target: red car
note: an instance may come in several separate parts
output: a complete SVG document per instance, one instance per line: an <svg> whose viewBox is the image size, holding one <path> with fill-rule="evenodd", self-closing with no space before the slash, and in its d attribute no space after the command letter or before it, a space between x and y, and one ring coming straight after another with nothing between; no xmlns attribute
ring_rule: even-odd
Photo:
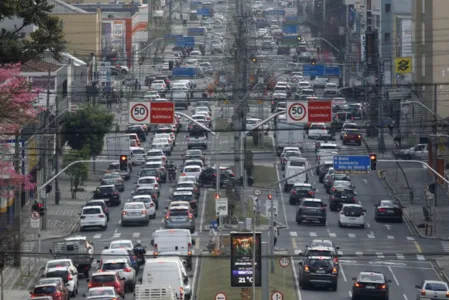
<svg viewBox="0 0 449 300"><path fill-rule="evenodd" d="M49 283L38 285L37 284L34 288L30 293L30 297L31 299L39 297L48 296L52 297L53 300L65 300L69 299L69 294L64 291L58 283L54 282L56 283Z"/></svg>
<svg viewBox="0 0 449 300"><path fill-rule="evenodd" d="M125 281L120 279L118 272L110 271L107 271L103 272L99 272L92 274L88 284L88 288L107 286L115 288L116 292L124 298L125 296Z"/></svg>
<svg viewBox="0 0 449 300"><path fill-rule="evenodd" d="M358 131L353 131L349 130L344 132L342 139L342 143L343 145L350 144L355 144L361 146L362 142L362 134Z"/></svg>

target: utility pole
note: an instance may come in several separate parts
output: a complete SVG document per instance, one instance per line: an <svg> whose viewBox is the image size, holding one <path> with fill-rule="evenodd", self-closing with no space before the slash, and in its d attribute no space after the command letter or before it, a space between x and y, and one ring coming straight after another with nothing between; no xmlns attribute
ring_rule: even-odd
<svg viewBox="0 0 449 300"><path fill-rule="evenodd" d="M169 8L169 17L168 19L169 21L167 25L167 28L171 28L172 23L173 11L173 1L175 0L168 0L170 1Z"/></svg>
<svg viewBox="0 0 449 300"><path fill-rule="evenodd" d="M42 149L42 163L41 167L43 170L43 182L47 181L47 169L48 165L47 150L48 147L47 138L49 135L49 127L50 105L50 83L51 69L49 69L48 72L47 94L46 104L45 121L45 129L46 133L43 138L44 142L41 149ZM47 227L47 214L45 213L42 217L41 229L46 231ZM47 207L47 197L44 197L42 203L45 211ZM37 192L40 193L40 191Z"/></svg>
<svg viewBox="0 0 449 300"><path fill-rule="evenodd" d="M380 131L378 137L378 148L379 152L383 154L385 152L385 148L384 129L385 125L383 121L384 109L384 101L389 101L389 93L387 92L385 96L381 95L378 101L378 122L380 126Z"/></svg>
<svg viewBox="0 0 449 300"><path fill-rule="evenodd" d="M13 237L14 245L13 244L14 252L14 259L13 264L16 268L21 266L21 240L22 242L21 235L21 206L22 186L15 188L14 195L14 239ZM15 139L15 147L13 163L16 174L21 174L21 151L20 147L21 141L21 136L18 134L16 134Z"/></svg>
<svg viewBox="0 0 449 300"><path fill-rule="evenodd" d="M59 106L57 96L55 99L55 152L55 173L57 174L59 171L59 151L60 153L59 144ZM59 206L60 198L59 180L58 176L55 180L55 204ZM69 60L70 65L71 64L71 60Z"/></svg>
<svg viewBox="0 0 449 300"><path fill-rule="evenodd" d="M350 9L349 11L350 6L346 4L346 15L345 34L346 40L345 45L345 59L344 72L345 86L349 86L350 84L350 70L351 64L350 59L351 47L350 36L349 19Z"/></svg>
<svg viewBox="0 0 449 300"><path fill-rule="evenodd" d="M438 138L437 134L438 128L437 130L438 124L437 125L438 120L437 115L438 115L437 96L437 84L434 84L433 88L434 104L434 111L433 115L434 115L432 130L435 137L435 141L432 141L433 151L433 169L438 171L438 160L437 156L438 152ZM440 180L438 178L435 174L434 179L435 184L434 199L434 207L438 207L438 195L439 185L438 181Z"/></svg>
<svg viewBox="0 0 449 300"><path fill-rule="evenodd" d="M150 44L152 40L152 38L151 34L154 27L153 16L153 10L154 0L148 0L148 23L147 27L148 37L148 44ZM151 47L148 47L148 53L147 57L151 59ZM174 0L170 0L172 1Z"/></svg>

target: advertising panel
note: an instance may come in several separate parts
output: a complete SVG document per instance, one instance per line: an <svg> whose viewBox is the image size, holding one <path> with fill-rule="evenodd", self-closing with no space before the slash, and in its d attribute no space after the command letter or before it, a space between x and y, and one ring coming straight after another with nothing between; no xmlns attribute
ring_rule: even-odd
<svg viewBox="0 0 449 300"><path fill-rule="evenodd" d="M401 22L401 48L400 46L401 52L401 56L404 57L410 57L413 55L412 50L412 23L411 19L403 19Z"/></svg>
<svg viewBox="0 0 449 300"><path fill-rule="evenodd" d="M126 55L126 39L125 20L103 20L102 27L102 31L101 54L103 59L109 60L116 59L116 63L125 64L127 58Z"/></svg>
<svg viewBox="0 0 449 300"><path fill-rule="evenodd" d="M252 282L253 272L252 267L253 251L256 251L255 256L255 287L261 287L261 264L262 260L261 249L261 232L256 232L256 240L254 240L252 232L231 232L231 287L252 287Z"/></svg>

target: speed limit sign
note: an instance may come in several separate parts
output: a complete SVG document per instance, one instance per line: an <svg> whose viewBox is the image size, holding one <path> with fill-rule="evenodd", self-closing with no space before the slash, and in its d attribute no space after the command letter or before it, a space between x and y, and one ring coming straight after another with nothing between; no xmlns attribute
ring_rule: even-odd
<svg viewBox="0 0 449 300"><path fill-rule="evenodd" d="M302 102L299 101L295 102L290 102L288 103L287 112L287 123L297 122L295 123L306 123L307 121L308 107L308 103L306 102Z"/></svg>
<svg viewBox="0 0 449 300"><path fill-rule="evenodd" d="M150 110L149 103L139 102L131 102L129 106L130 107L129 114L129 123L134 124L140 124L149 123L149 112Z"/></svg>

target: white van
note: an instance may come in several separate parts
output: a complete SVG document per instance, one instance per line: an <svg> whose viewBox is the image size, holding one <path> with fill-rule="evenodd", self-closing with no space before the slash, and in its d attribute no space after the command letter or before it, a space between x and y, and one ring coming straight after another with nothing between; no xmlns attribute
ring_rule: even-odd
<svg viewBox="0 0 449 300"><path fill-rule="evenodd" d="M291 189L295 183L308 183L309 178L308 173L303 171L308 168L308 164L306 159L304 158L296 158L289 160L285 169L285 173L284 178L287 178L294 175L298 173L305 172L301 174L287 180L284 184L284 191L289 193Z"/></svg>
<svg viewBox="0 0 449 300"><path fill-rule="evenodd" d="M179 300L186 300L190 298L186 293L184 286L188 284L188 277L186 276L184 277L182 273L182 269L177 261L163 257L147 259L144 266L142 274L142 278L139 279L139 283L143 285L150 286L169 286L175 288L176 293Z"/></svg>
<svg viewBox="0 0 449 300"><path fill-rule="evenodd" d="M153 234L153 240L150 242L153 247L153 254L156 256L162 256L168 253L179 252L186 261L186 267L189 271L192 267L192 256L194 251L193 246L195 245L195 241L192 238L190 230L186 229L158 229Z"/></svg>

